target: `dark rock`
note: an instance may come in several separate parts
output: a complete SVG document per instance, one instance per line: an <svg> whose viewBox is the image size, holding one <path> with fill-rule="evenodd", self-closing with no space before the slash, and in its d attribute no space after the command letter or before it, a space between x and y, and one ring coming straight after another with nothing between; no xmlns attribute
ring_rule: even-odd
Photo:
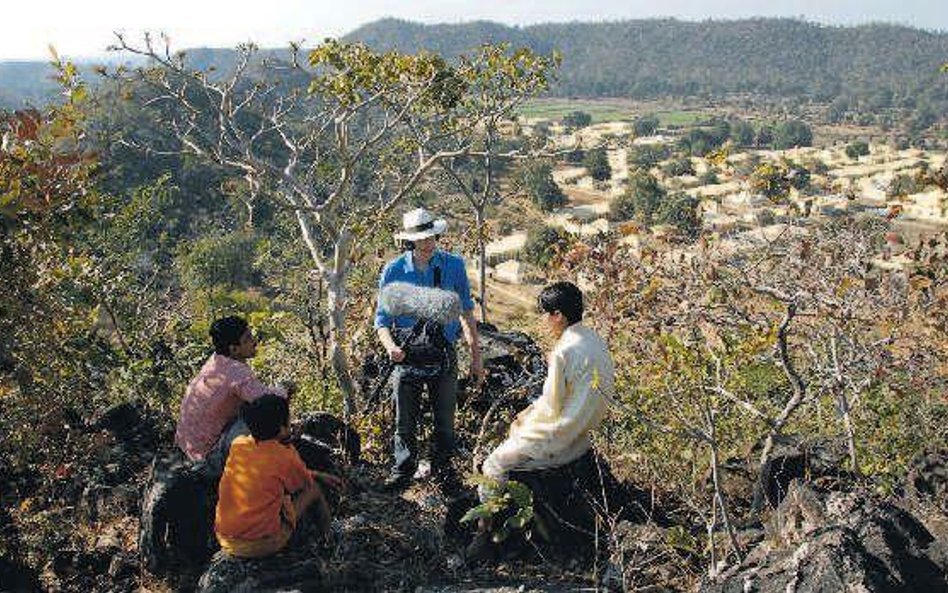
<svg viewBox="0 0 948 593"><path fill-rule="evenodd" d="M123 552L119 552L113 556L110 562L107 573L110 578L115 579L124 579L133 575L137 568L137 564L134 558Z"/></svg>
<svg viewBox="0 0 948 593"><path fill-rule="evenodd" d="M154 574L159 575L178 573L191 574L203 567L217 547L212 531L217 485L207 478L200 465L185 461L179 453L175 452L156 461L148 488L143 499L139 538L139 551L146 568Z"/></svg>
<svg viewBox="0 0 948 593"><path fill-rule="evenodd" d="M629 489L616 480L606 462L592 451L577 460L561 467L529 472L511 472L509 479L527 485L533 494L534 520L530 535L532 543L526 546L522 533L510 538L497 551L504 556L530 554L539 546L545 556L554 555L562 558L591 557L597 548L597 536L600 549L604 549L608 546L606 525L624 520L639 523L655 512L649 508L649 499L645 493ZM494 518L495 525L499 525L517 509L512 509Z"/></svg>
<svg viewBox="0 0 948 593"><path fill-rule="evenodd" d="M931 535L920 522L903 509L863 492L838 492L822 495L794 480L770 521L771 537L752 549L742 564L726 572L718 582L704 584L700 590L706 593L756 591L762 593L792 590L799 592L853 590L899 592L948 590L948 575L943 555Z"/></svg>
<svg viewBox="0 0 948 593"><path fill-rule="evenodd" d="M31 569L16 561L0 556L0 591L15 593L31 593L42 589L39 580L39 576L35 570Z"/></svg>
<svg viewBox="0 0 948 593"><path fill-rule="evenodd" d="M903 488L903 504L922 520L928 530L939 539L948 541L948 451L929 451L921 454L910 465Z"/></svg>
<svg viewBox="0 0 948 593"><path fill-rule="evenodd" d="M336 416L326 413L313 413L303 417L299 423L300 441L305 441L313 444L320 448L319 452L314 451L312 460L308 459L302 447L297 447L304 460L310 468L325 471L359 462L361 454L361 440L357 432Z"/></svg>
<svg viewBox="0 0 948 593"><path fill-rule="evenodd" d="M95 420L94 426L101 430L108 430L118 436L123 436L132 434L142 421L142 416L136 405L129 403L123 403L117 405L102 412L100 416Z"/></svg>
<svg viewBox="0 0 948 593"><path fill-rule="evenodd" d="M922 453L912 463L908 472L904 488L906 498L920 504L933 504L937 506L944 512L948 513L948 452L940 451Z"/></svg>
<svg viewBox="0 0 948 593"><path fill-rule="evenodd" d="M764 501L772 508L780 504L792 480L816 480L820 478L830 477L838 479L845 477L844 466L846 454L844 444L840 441L828 441L806 442L792 435L783 435L776 439L768 463L764 466L760 482L755 485L753 508L762 509ZM756 475L756 458L749 470L751 475ZM760 484L765 485L765 491L760 491Z"/></svg>
<svg viewBox="0 0 948 593"><path fill-rule="evenodd" d="M200 577L197 590L201 593L259 593L276 592L287 593L296 592L303 593L320 591L323 580L319 560L315 557L297 553L285 552L267 558L245 560L233 558L222 552L217 552L206 572Z"/></svg>
<svg viewBox="0 0 948 593"><path fill-rule="evenodd" d="M484 384L479 391L473 392L468 387L468 378L462 378L459 383L459 406L469 406L480 415L484 413L501 401L501 410L511 412L525 408L532 401L541 395L543 382L546 372L546 360L542 350L531 337L521 332L503 332L488 324L479 324L479 337L486 376Z"/></svg>

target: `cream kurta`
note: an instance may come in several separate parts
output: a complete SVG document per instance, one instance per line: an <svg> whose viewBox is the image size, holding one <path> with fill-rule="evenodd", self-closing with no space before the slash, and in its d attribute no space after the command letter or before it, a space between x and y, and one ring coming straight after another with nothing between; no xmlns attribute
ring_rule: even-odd
<svg viewBox="0 0 948 593"><path fill-rule="evenodd" d="M590 432L600 424L614 391L614 366L606 344L599 334L579 323L567 327L550 355L548 372L541 397L519 414L511 426L508 437L483 463L483 473L503 483L509 471L539 469L564 465L582 456L590 447Z"/></svg>

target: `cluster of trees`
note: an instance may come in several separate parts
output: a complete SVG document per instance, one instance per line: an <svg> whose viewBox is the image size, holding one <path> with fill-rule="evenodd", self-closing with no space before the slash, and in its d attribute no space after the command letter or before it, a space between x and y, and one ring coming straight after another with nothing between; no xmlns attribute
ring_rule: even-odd
<svg viewBox="0 0 948 593"><path fill-rule="evenodd" d="M808 188L810 184L810 171L804 166L789 162L765 162L756 166L749 179L751 190L775 201L785 198L789 193L791 188L802 191Z"/></svg>
<svg viewBox="0 0 948 593"><path fill-rule="evenodd" d="M683 236L693 239L697 237L701 229L701 222L697 214L698 200L683 193L677 193L670 195L657 179L647 171L641 169L630 172L627 190L614 200L610 206L609 219L615 221L633 220L642 225L647 226L658 224L667 224L676 227Z"/></svg>
<svg viewBox="0 0 948 593"><path fill-rule="evenodd" d="M608 160L606 150L602 148L597 148L586 152L581 163L586 169L587 174L591 176L594 181L606 181L612 178L612 170Z"/></svg>
<svg viewBox="0 0 948 593"><path fill-rule="evenodd" d="M525 161L518 172L517 180L530 200L544 212L549 212L564 205L566 201L566 196L554 180L552 174L552 165L543 159Z"/></svg>

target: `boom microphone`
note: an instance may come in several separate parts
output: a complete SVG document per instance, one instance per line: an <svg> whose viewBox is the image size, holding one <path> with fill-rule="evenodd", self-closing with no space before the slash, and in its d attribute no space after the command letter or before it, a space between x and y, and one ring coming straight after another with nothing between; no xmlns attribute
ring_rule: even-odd
<svg viewBox="0 0 948 593"><path fill-rule="evenodd" d="M381 309L390 315L432 319L444 325L458 318L461 312L460 299L456 292L435 288L419 286L403 282L391 282L383 287L380 296Z"/></svg>

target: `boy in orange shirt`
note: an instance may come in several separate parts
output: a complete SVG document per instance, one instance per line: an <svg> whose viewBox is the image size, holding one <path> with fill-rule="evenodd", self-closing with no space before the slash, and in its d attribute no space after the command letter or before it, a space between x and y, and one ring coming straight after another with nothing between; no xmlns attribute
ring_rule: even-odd
<svg viewBox="0 0 948 593"><path fill-rule="evenodd" d="M244 405L241 413L252 435L238 437L233 441L220 482L215 524L215 532L222 549L233 557L255 558L273 554L286 547L297 525L298 520L313 503L317 504L319 527L324 534L328 529L330 517L328 505L314 477L319 478L334 489L342 483L337 477L308 470L295 448L289 444L289 408L286 400L273 394L267 394Z"/></svg>

